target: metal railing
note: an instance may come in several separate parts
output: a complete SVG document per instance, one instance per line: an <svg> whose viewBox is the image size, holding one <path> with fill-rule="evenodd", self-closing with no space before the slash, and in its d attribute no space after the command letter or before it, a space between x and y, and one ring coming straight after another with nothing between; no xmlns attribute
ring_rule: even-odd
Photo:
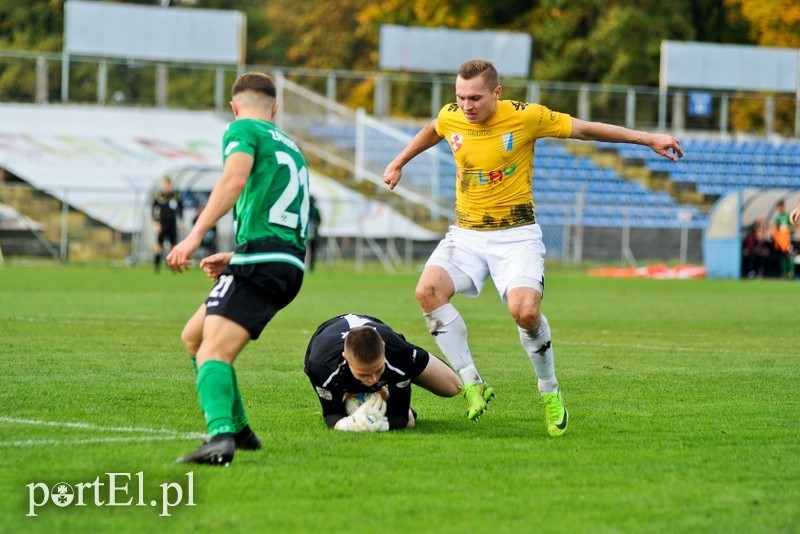
<svg viewBox="0 0 800 534"><path fill-rule="evenodd" d="M453 182L455 172L451 154L435 149L424 152L406 166L402 183L390 196L381 176L387 163L408 143L422 116L428 119L442 106L442 88L452 85L452 76L415 76L393 73L367 73L249 66L245 68L272 72L278 84L279 114L275 121L296 140L307 157L316 159L326 174L348 181L356 188L369 186L382 198L413 219L446 222L452 218L452 195L444 193L441 184ZM711 116L702 119L685 114L686 94L646 88L549 83L520 80L504 81L504 97L541 102L576 116L643 129L674 128L732 132L728 115L739 99L761 103L774 114L763 123L782 134L791 121L779 122L778 117L790 116L794 98L760 95L711 94ZM241 70L192 65L174 65L71 58L70 63L68 101L113 106L154 106L222 110L227 88ZM587 260L628 262L645 259L698 261L702 257L697 228L584 227L582 220L567 217L554 223L541 219L549 252L569 264ZM136 258L150 241L144 215L142 228L130 234L71 220L73 211L68 204L69 191L63 192L59 223L48 223L42 233L53 246L45 254L64 260L91 256L94 252L83 249L82 241L106 242L106 256ZM53 103L62 99L60 54L0 53L0 101ZM383 246L356 235L356 246L351 250L356 259L374 256L382 262L409 264L416 248L407 244L400 255L389 238ZM342 236L328 236L325 251L348 251ZM380 121L375 118L403 115L405 120ZM0 240L6 237L4 249L9 257L8 237L0 228ZM423 216L412 211L415 205L428 212ZM579 205L567 209L573 213L582 213ZM193 91L181 90L190 85ZM798 122L794 119L795 136Z"/></svg>
<svg viewBox="0 0 800 534"><path fill-rule="evenodd" d="M328 169L327 174L335 176L342 171L355 186L366 181L375 186L377 192L389 193L383 181L384 166L410 141L411 136L370 117L361 108L355 112L345 106L331 101L285 78L282 73L277 73L278 113L276 124L298 142L305 155L319 158L321 163L335 169ZM402 184L395 188L394 193L407 201L428 211L430 220L452 218L452 199L440 199L440 181L454 176L444 177L439 170L452 160L438 149L433 149L420 155L407 166Z"/></svg>
<svg viewBox="0 0 800 534"><path fill-rule="evenodd" d="M137 223L131 232L123 232L86 216L68 202L43 193L25 184L0 185L0 256L8 262L34 259L61 262L84 262L107 261L150 266L153 259L156 238L151 216L151 191L115 190L97 187L93 192L107 199L113 206L129 203ZM424 237L411 235L406 222L415 216L408 203L399 198L387 198L379 208L374 200L364 197L356 199L318 199L317 204L322 213L318 265L332 269L352 261L358 271L366 261L378 261L388 273L418 270L445 231ZM583 206L580 195L573 205L563 205L563 217L544 216L540 222L549 261L572 265L590 262L634 264L649 261L702 263L702 230L685 226L665 228L641 228L632 222L619 227L601 227L584 225ZM217 246L221 251L233 248L233 221L226 216L217 225ZM390 209L395 215L388 218L388 224L377 234L362 214L380 212ZM196 212L196 206L185 210L180 226L182 235L188 232ZM58 196L68 199L91 190L85 187L63 188ZM186 199L204 191L180 190ZM199 250L197 256L201 258L205 250Z"/></svg>
<svg viewBox="0 0 800 534"><path fill-rule="evenodd" d="M448 101L453 83L453 74L441 75L298 68L258 65L239 67L95 58L69 57L69 68L64 68L64 56L54 53L0 50L0 102L64 102L114 105L226 110L229 88L239 73L247 69L283 74L286 78L353 109L361 107L376 117L431 118ZM582 119L606 122L644 130L697 131L727 135L734 134L772 135L800 137L800 95L706 90L699 92L676 89L664 91L651 87L587 84L503 78L504 97L540 103Z"/></svg>

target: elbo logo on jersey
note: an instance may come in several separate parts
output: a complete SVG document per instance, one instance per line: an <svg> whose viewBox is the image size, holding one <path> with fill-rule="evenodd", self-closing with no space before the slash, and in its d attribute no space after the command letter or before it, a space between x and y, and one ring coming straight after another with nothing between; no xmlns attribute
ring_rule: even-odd
<svg viewBox="0 0 800 534"><path fill-rule="evenodd" d="M482 170L476 171L468 171L463 174L460 169L458 172L458 180L461 181L465 180L464 175L466 173L466 180L471 185L484 185L500 183L504 180L504 178L512 176L516 170L516 164L515 164L508 167L491 171L485 174Z"/></svg>

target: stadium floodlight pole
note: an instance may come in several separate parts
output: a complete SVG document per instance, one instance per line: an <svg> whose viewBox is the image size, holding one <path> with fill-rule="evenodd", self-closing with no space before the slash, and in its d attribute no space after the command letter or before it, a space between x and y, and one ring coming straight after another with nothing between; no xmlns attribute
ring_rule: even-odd
<svg viewBox="0 0 800 534"><path fill-rule="evenodd" d="M36 59L36 68L35 103L40 104L48 103L48 77L47 60L44 56L40 55Z"/></svg>
<svg viewBox="0 0 800 534"><path fill-rule="evenodd" d="M214 95L215 109L217 113L222 113L224 109L224 102L225 98L224 91L224 72L222 66L217 66L215 73L215 90Z"/></svg>
<svg viewBox="0 0 800 534"><path fill-rule="evenodd" d="M355 131L355 180L358 184L364 180L365 168L365 123L366 112L363 107L359 107L356 112Z"/></svg>
<svg viewBox="0 0 800 534"><path fill-rule="evenodd" d="M61 99L62 103L67 103L69 96L69 64L68 41L68 34L65 32L62 56L61 89ZM65 29L69 27L68 25L70 17L70 13L69 4L65 4L64 11L64 27Z"/></svg>
<svg viewBox="0 0 800 534"><path fill-rule="evenodd" d="M442 94L442 82L440 78L436 77L432 81L431 100L431 115L435 117L442 106L441 102Z"/></svg>
<svg viewBox="0 0 800 534"><path fill-rule="evenodd" d="M107 63L105 59L101 59L98 64L97 83L97 99L98 105L105 106L107 99L107 81L108 77L107 74Z"/></svg>
<svg viewBox="0 0 800 534"><path fill-rule="evenodd" d="M729 114L729 95L727 92L722 94L721 98L720 109L720 133L724 134L728 132Z"/></svg>
<svg viewBox="0 0 800 534"><path fill-rule="evenodd" d="M627 128L631 129L635 129L636 117L636 91L632 88L628 88L626 94L626 115L625 124Z"/></svg>
<svg viewBox="0 0 800 534"><path fill-rule="evenodd" d="M62 54L62 63L61 86L61 99L62 103L68 102L69 96L69 55L65 48Z"/></svg>
<svg viewBox="0 0 800 534"><path fill-rule="evenodd" d="M336 90L337 82L336 75L335 71L328 71L326 79L326 98L332 101L336 102Z"/></svg>
<svg viewBox="0 0 800 534"><path fill-rule="evenodd" d="M795 126L794 130L795 137L800 137L800 86L797 92L796 100L795 113Z"/></svg>

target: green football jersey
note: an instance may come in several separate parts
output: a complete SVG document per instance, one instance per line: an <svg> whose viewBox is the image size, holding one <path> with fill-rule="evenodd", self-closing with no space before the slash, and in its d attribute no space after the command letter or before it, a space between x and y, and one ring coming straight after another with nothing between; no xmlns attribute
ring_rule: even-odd
<svg viewBox="0 0 800 534"><path fill-rule="evenodd" d="M239 152L250 154L254 158L253 167L247 183L234 207L235 237L237 248L232 264L255 263L270 261L286 261L267 253L263 246L245 246L259 243L280 241L304 251L309 214L309 172L305 159L294 142L273 124L265 120L249 119L239 119L229 123L223 138L223 162L232 154Z"/></svg>
<svg viewBox="0 0 800 534"><path fill-rule="evenodd" d="M780 227L785 226L791 229L792 226L789 214L783 213L776 216L774 222L777 228L782 228Z"/></svg>

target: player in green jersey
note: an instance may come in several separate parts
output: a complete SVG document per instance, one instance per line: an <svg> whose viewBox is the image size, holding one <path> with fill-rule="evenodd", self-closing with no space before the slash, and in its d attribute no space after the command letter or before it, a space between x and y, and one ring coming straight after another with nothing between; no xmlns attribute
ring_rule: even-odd
<svg viewBox="0 0 800 534"><path fill-rule="evenodd" d="M792 278L794 275L794 263L792 253L792 227L791 216L786 212L784 200L779 200L775 206L775 215L771 227L773 238L774 247L777 252L779 259L780 270L782 276Z"/></svg>
<svg viewBox="0 0 800 534"><path fill-rule="evenodd" d="M174 247L166 258L170 268L180 273L189 268L191 255L200 245L204 234L233 207L236 246L234 252L214 254L202 260L199 265L216 283L205 301L185 325L181 338L196 364L198 394L210 437L200 448L177 461L226 465L233 460L235 450L261 449L261 443L249 427L233 367L234 360L248 342L257 338L274 315L293 300L301 286L304 272L305 244L309 207L308 167L296 144L271 122L277 110L275 85L267 74L251 72L240 75L233 86L231 104L235 120L229 124L223 138L223 174L210 195L207 205L185 239Z"/></svg>

